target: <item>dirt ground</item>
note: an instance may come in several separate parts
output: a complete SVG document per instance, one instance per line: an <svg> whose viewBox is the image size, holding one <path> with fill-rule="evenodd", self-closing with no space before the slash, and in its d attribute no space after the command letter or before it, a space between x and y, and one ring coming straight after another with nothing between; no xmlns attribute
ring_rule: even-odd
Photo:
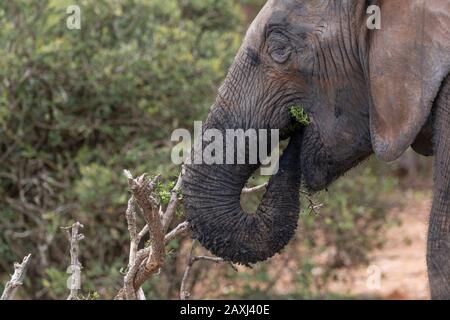
<svg viewBox="0 0 450 320"><path fill-rule="evenodd" d="M429 299L429 294L426 269L426 241L427 221L431 206L431 193L427 192L407 191L405 195L405 207L392 209L390 215L395 219L399 220L398 224L388 227L385 246L371 254L370 261L370 266L346 271L339 274L338 280L330 285L329 291L337 292L359 297L408 300L413 299Z"/></svg>

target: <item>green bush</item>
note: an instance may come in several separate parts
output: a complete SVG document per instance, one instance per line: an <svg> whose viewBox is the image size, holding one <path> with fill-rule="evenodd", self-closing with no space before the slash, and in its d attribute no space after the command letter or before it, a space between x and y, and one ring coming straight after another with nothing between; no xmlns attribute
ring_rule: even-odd
<svg viewBox="0 0 450 320"><path fill-rule="evenodd" d="M3 1L0 10L0 143L0 274L8 275L13 262L28 252L35 253L30 271L32 282L28 291L31 298L58 297L55 285L43 287L40 279L64 288L63 277L54 270L65 270L68 263L66 240L60 228L77 219L86 225L84 232L89 240L83 243L82 258L86 268L105 278L125 263L127 237L123 213L127 198L127 187L121 171L126 167L136 172L160 173L169 178L177 174L178 168L170 165L170 133L177 127L191 127L194 120L204 117L219 85L240 44L242 31L240 6L237 1L215 0L82 0L75 2L81 7L81 30L70 30L66 28L67 8L73 1L53 0L21 1ZM114 293L113 282L105 297Z"/></svg>

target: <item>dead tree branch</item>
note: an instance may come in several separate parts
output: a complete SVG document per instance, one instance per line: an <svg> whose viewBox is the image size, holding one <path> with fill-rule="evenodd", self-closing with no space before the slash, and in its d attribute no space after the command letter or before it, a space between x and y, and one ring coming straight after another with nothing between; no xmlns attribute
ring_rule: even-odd
<svg viewBox="0 0 450 320"><path fill-rule="evenodd" d="M180 224L169 233L165 236L165 243L166 245L172 241L173 240L177 238L181 235L185 234L188 230L189 225L188 222L184 222Z"/></svg>
<svg viewBox="0 0 450 320"><path fill-rule="evenodd" d="M189 226L188 222L183 222L169 232L169 227L175 216L178 207L181 201L180 190L184 173L184 167L174 187L170 192L170 198L165 210L163 208L156 193L156 188L160 180L160 175L150 180L145 174L135 179L130 172L126 170L125 172L132 195L128 203L126 214L126 218L130 235L130 249L128 269L124 277L124 284L116 296L117 300L123 300L146 299L141 288L144 282L154 275L157 274L164 263L166 258L166 245L183 235L188 231ZM192 251L189 263L183 277L181 298L186 298L190 293L185 293L186 280L189 276L194 263L201 260L210 261L217 263L224 261L220 258L201 256L192 256ZM136 216L137 212L141 213L147 225L138 233L137 221ZM143 238L148 232L150 238L148 246L139 250L138 248ZM255 192L262 189L264 187L258 187L246 193Z"/></svg>
<svg viewBox="0 0 450 320"><path fill-rule="evenodd" d="M163 216L163 223L164 233L167 233L169 226L173 219L180 201L180 191L182 182L182 178L185 172L185 170L183 166L182 169L181 173L178 178L174 188L171 191L171 197L169 203L165 212Z"/></svg>
<svg viewBox="0 0 450 320"><path fill-rule="evenodd" d="M307 200L309 204L308 205L308 209L310 210L309 214L313 213L317 215L320 213L319 210L326 206L322 203L316 204L313 199L311 194L307 192L306 191L300 190L300 194L302 194Z"/></svg>
<svg viewBox="0 0 450 320"><path fill-rule="evenodd" d="M196 256L194 255L195 245L196 241L193 241L189 255L189 261L183 276L180 289L180 300L186 300L190 297L191 293L189 291L187 287L187 282L191 274L194 264L199 261L207 261L215 263L221 263L225 261L222 258L206 256Z"/></svg>
<svg viewBox="0 0 450 320"><path fill-rule="evenodd" d="M174 217L180 201L179 191L181 186L183 172L181 173L175 186L171 191L171 196L167 207L164 211L156 194L155 189L160 180L160 175L152 179L148 179L146 174L134 179L132 175L129 171L124 171L126 175L132 195L129 201L126 215L131 242L128 269L124 279L124 285L117 295L115 299L125 299L129 300L140 299L145 299L141 287L144 282L159 271L165 262L166 254L165 248L166 244L185 233L188 228L188 222L183 222L166 235L168 228ZM136 213L139 209L146 222L146 226L137 234ZM138 250L139 245L143 237L147 232L150 237L148 248Z"/></svg>
<svg viewBox="0 0 450 320"><path fill-rule="evenodd" d="M128 206L126 212L126 218L129 232L130 236L130 250L129 255L128 270L131 270L136 261L139 243L140 243L142 238L149 230L147 224L138 234L137 229L137 220L136 215L137 205L136 200L133 195L128 202ZM145 295L141 287L137 292L137 298L140 300L145 300ZM128 278L126 282L128 286L132 282Z"/></svg>
<svg viewBox="0 0 450 320"><path fill-rule="evenodd" d="M29 255L25 256L21 264L17 263L14 264L14 273L11 277L10 281L7 282L1 297L0 300L13 300L17 289L18 287L22 286L27 267L30 261L31 255L30 253Z"/></svg>
<svg viewBox="0 0 450 320"><path fill-rule="evenodd" d="M67 300L74 300L78 299L78 292L81 286L81 272L82 266L78 258L79 254L79 242L84 239L84 235L78 232L84 227L81 223L77 222L70 227L62 228L67 231L67 236L70 243L70 248L71 264L69 267L68 271L71 275L68 280L68 285L70 289L70 293Z"/></svg>

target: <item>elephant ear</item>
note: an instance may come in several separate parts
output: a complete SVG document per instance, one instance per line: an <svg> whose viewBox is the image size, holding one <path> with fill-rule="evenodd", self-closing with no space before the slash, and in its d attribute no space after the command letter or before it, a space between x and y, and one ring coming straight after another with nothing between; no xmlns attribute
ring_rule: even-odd
<svg viewBox="0 0 450 320"><path fill-rule="evenodd" d="M445 0L425 1L414 1L380 0L381 16L381 30L370 30L369 69L369 83L371 99L370 121L372 141L374 151L379 158L386 161L392 161L396 159L412 144L426 122L442 82L449 71L450 57L450 37L447 33L450 28L450 1Z"/></svg>

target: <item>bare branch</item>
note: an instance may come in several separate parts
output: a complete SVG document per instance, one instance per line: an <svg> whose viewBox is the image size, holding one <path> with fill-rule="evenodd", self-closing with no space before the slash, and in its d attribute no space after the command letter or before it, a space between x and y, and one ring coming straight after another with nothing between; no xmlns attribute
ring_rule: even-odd
<svg viewBox="0 0 450 320"><path fill-rule="evenodd" d="M124 277L124 283L123 287L116 296L116 299L121 300L126 299L128 300L145 298L141 288L144 282L151 277L159 272L165 261L166 255L165 247L171 241L181 236L186 233L189 227L188 222L182 222L171 231L167 232L174 217L181 199L179 192L181 187L184 171L184 167L175 186L171 191L171 197L165 211L160 204L158 196L154 193L155 189L159 182L160 176L154 178L149 180L145 174L137 178L133 178L131 172L125 171L132 194L128 204L126 215L131 242L130 247L130 253L127 273ZM200 261L208 261L216 263L224 262L222 258L203 256L193 256L193 247L190 254L188 266L184 274L182 284L180 296L181 299L186 299L189 295L186 289L186 283L195 262ZM146 226L137 234L136 214L140 210L145 220ZM150 238L148 247L138 250L141 240L149 232Z"/></svg>
<svg viewBox="0 0 450 320"><path fill-rule="evenodd" d="M317 215L320 214L319 210L326 206L322 203L318 204L317 205L314 201L311 194L305 191L301 190L300 189L300 193L307 199L308 203L309 203L308 208L310 210L310 214L313 213Z"/></svg>
<svg viewBox="0 0 450 320"><path fill-rule="evenodd" d="M185 271L181 282L180 293L180 300L186 300L190 297L190 293L187 289L187 281L189 277L194 263L193 260L193 255L195 247L195 241L193 241L192 244L190 251L189 256L188 264Z"/></svg>
<svg viewBox="0 0 450 320"><path fill-rule="evenodd" d="M188 231L189 226L188 222L184 222L180 224L170 232L170 233L165 236L165 243L166 245L170 242L183 234Z"/></svg>
<svg viewBox="0 0 450 320"><path fill-rule="evenodd" d="M67 283L70 289L70 293L67 300L74 300L78 299L78 292L81 286L81 272L82 266L78 259L79 253L79 241L84 240L84 235L79 233L80 228L81 229L85 227L79 222L75 222L71 227L63 228L67 232L67 236L70 243L70 248L71 264L69 267L68 271L71 275L69 278Z"/></svg>
<svg viewBox="0 0 450 320"><path fill-rule="evenodd" d="M124 286L115 299L128 299L145 298L141 288L142 284L150 277L157 272L164 262L165 256L165 236L163 229L160 213L160 206L158 198L152 193L160 180L160 175L151 180L146 179L147 175L145 174L135 179L129 171L125 171L132 194L127 211L126 216L131 239L129 265L127 273L124 278ZM136 216L136 204L140 208L143 216L146 222L146 226L137 235ZM150 244L149 248L137 251L141 238L148 232L150 236Z"/></svg>
<svg viewBox="0 0 450 320"><path fill-rule="evenodd" d="M197 256L192 259L192 260L194 263L198 261L208 261L216 263L220 263L225 261L222 258L206 256Z"/></svg>
<svg viewBox="0 0 450 320"><path fill-rule="evenodd" d="M165 236L159 212L159 203L153 195L152 193L154 188L159 180L159 176L149 183L147 188L144 179L140 184L139 188L133 191L138 203L142 210L143 215L149 230L150 238L150 251L145 264L145 267L140 269L136 275L135 286L139 287L152 275L157 272L164 262L165 258Z"/></svg>
<svg viewBox="0 0 450 320"><path fill-rule="evenodd" d="M30 262L31 254L25 256L21 264L17 263L14 264L14 273L11 277L10 281L7 282L1 297L0 300L13 300L17 289L18 287L22 286L23 279L25 275L29 262Z"/></svg>
<svg viewBox="0 0 450 320"><path fill-rule="evenodd" d="M139 285L139 289L137 291L134 283L134 279L139 270L140 266L148 255L148 252L142 250L137 253L136 258L134 262L128 270L128 271L124 278L124 287L119 293L116 299L136 300L138 297L142 298L140 291L142 289Z"/></svg>
<svg viewBox="0 0 450 320"><path fill-rule="evenodd" d="M126 218L129 232L130 236L130 248L129 257L128 270L132 269L132 268L136 261L136 257L138 249L139 244L142 238L148 231L148 226L146 225L138 234L137 231L136 212L136 208L137 204L133 195L128 202L128 206L126 212ZM142 289L143 288L139 288L137 294L137 298L140 300L145 300L145 295ZM134 290L135 289L131 290L132 286L127 286L128 291L128 295L134 295ZM131 174L129 171L125 171L125 175L129 178ZM130 279L126 279L129 280L124 282L130 285Z"/></svg>
<svg viewBox="0 0 450 320"><path fill-rule="evenodd" d="M258 186L250 188L245 188L242 190L242 194L250 194L258 192L266 189L268 185L268 183L265 183L265 184Z"/></svg>
<svg viewBox="0 0 450 320"><path fill-rule="evenodd" d="M182 170L182 171L179 176L174 188L171 191L171 197L169 201L169 203L165 212L163 215L163 225L165 234L168 230L169 226L172 221L176 211L178 205L180 201L179 191L180 191L183 176L185 172L185 169L183 165Z"/></svg>
<svg viewBox="0 0 450 320"><path fill-rule="evenodd" d="M189 278L192 271L192 269L195 263L199 261L206 261L216 263L216 264L224 262L225 261L221 258L208 256L194 256L194 252L196 243L195 239L192 244L191 249L189 255L189 261L183 276L180 289L180 300L187 300L190 296L191 295L188 289L187 288L187 282ZM231 264L230 264L233 269L236 270L236 268Z"/></svg>

